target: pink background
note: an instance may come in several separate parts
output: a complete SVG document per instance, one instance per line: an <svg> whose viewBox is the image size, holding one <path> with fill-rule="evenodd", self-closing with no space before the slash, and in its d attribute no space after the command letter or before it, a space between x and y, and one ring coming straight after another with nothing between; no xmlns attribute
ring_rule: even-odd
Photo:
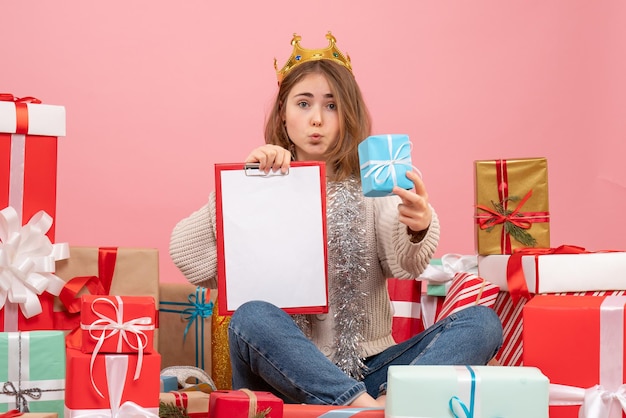
<svg viewBox="0 0 626 418"><path fill-rule="evenodd" d="M351 56L355 73L373 113L375 133L408 133L414 145L413 161L423 172L432 203L440 214L443 230L438 253L474 253L473 160L546 156L549 170L552 245L571 244L593 249L625 249L626 169L623 162L626 149L626 2L576 0L452 1L430 0L281 2L277 1L133 0L38 2L26 0L1 2L0 92L37 97L46 103L64 105L67 110L67 136L59 140L57 241L73 245L158 247L162 282L184 281L168 256L169 234L177 221L202 205L213 188L213 164L242 161L252 148L262 143L262 125L276 88L273 57L282 65L291 52L290 42L293 31L303 35L302 45L311 49L326 46L325 32L332 29L340 48Z"/></svg>

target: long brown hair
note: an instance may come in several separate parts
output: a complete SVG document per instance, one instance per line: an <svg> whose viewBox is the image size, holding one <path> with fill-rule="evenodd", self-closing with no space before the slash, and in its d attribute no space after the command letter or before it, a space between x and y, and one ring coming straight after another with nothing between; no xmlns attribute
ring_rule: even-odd
<svg viewBox="0 0 626 418"><path fill-rule="evenodd" d="M281 146L289 150L291 143L284 125L284 105L293 86L310 74L320 73L326 77L335 100L339 117L339 139L335 145L328 149L326 156L327 163L332 165L334 174L332 180L339 181L351 176L359 176L358 144L371 134L371 119L360 89L352 73L344 67L329 60L322 59L303 63L293 68L281 82L276 98L265 125L265 143Z"/></svg>

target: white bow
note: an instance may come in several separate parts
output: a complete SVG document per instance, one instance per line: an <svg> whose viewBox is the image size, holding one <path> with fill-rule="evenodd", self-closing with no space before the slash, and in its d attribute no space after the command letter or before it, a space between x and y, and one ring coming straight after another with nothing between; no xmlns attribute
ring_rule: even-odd
<svg viewBox="0 0 626 418"><path fill-rule="evenodd" d="M581 405L579 412L579 418L621 418L622 411L626 412L626 384L620 386L614 391L607 390L601 385L596 385L586 389L578 387L556 384L550 384L549 400L551 406L564 406Z"/></svg>
<svg viewBox="0 0 626 418"><path fill-rule="evenodd" d="M0 211L0 310L4 307L7 301L13 303L18 304L26 319L42 313L42 307L38 296L45 291L53 295L58 295L66 283L54 274L56 261L69 258L69 247L67 243L53 245L46 235L52 224L52 219L46 212L41 211L34 215L26 225L22 226L17 211L10 206Z"/></svg>

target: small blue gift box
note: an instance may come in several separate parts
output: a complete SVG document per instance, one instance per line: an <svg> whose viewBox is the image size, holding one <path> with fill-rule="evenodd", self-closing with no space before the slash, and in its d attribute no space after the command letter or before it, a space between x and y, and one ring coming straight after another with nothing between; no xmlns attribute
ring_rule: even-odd
<svg viewBox="0 0 626 418"><path fill-rule="evenodd" d="M363 195L370 197L391 196L394 185L406 189L414 188L413 182L406 177L405 173L412 170L411 155L411 145L408 135L401 134L371 135L358 145L358 149Z"/></svg>
<svg viewBox="0 0 626 418"><path fill-rule="evenodd" d="M160 375L160 393L165 393L173 391L177 391L179 389L178 384L178 380L176 376L162 375Z"/></svg>

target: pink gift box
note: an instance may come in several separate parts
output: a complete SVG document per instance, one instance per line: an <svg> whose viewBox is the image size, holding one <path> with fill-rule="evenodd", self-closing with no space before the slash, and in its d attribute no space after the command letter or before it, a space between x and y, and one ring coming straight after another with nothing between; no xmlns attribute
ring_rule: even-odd
<svg viewBox="0 0 626 418"><path fill-rule="evenodd" d="M81 325L82 335L81 350L85 353L153 353L156 308L154 298L147 296L135 296L83 295L81 301L82 305L81 312Z"/></svg>

